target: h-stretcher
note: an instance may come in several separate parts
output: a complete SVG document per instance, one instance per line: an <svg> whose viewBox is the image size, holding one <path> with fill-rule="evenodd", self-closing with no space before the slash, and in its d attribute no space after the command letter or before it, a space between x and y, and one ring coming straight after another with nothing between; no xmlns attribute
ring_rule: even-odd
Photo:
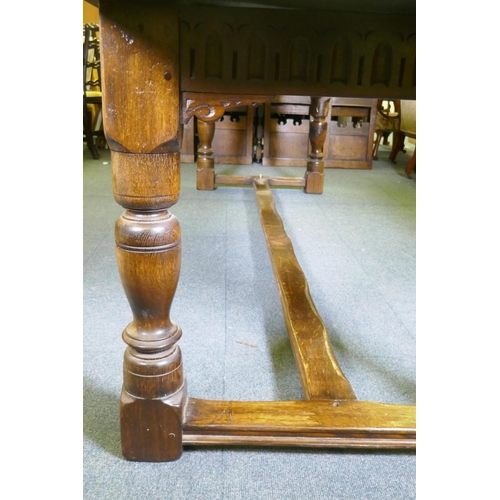
<svg viewBox="0 0 500 500"><path fill-rule="evenodd" d="M122 333L126 345L120 415L122 450L126 459L141 461L171 461L179 458L185 445L231 445L341 447L388 449L416 447L416 406L358 401L334 354L329 336L310 296L306 280L274 204L270 186L303 187L305 194L321 194L324 180L323 147L328 125L326 118L330 96L415 99L415 2L380 0L374 13L372 2L274 0L275 8L249 8L246 2L201 1L201 6L189 1L157 0L100 0L100 16L104 127L111 154L114 197L125 210L117 222L115 230L117 265L134 318ZM304 400L259 402L215 401L191 398L186 387L179 341L182 329L170 320L170 308L178 282L181 256L180 224L170 209L178 200L180 189L180 149L183 126L196 115L198 123L197 189L214 189L217 184L253 185L294 356L303 388ZM215 175L212 145L215 121L228 109L270 101L275 95L311 95L310 149L304 178Z"/></svg>

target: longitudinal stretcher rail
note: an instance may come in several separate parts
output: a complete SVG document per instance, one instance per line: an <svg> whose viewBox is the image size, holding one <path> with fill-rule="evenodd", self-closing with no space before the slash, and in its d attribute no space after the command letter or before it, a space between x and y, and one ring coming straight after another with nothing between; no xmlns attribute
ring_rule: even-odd
<svg viewBox="0 0 500 500"><path fill-rule="evenodd" d="M393 405L375 402L358 401L334 354L325 326L312 301L305 276L296 258L292 244L284 229L283 223L276 209L268 178L253 177L253 181L257 202L279 292L283 311L306 401L282 401L260 402L216 401L188 398L183 412L183 445L244 445L269 446L380 448L416 448L416 407L409 405Z"/></svg>

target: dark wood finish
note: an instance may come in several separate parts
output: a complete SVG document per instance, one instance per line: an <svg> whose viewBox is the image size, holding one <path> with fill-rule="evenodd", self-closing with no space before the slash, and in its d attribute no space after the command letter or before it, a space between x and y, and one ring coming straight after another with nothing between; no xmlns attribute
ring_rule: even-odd
<svg viewBox="0 0 500 500"><path fill-rule="evenodd" d="M213 401L189 398L185 408L183 423L183 443L190 445L236 445L314 447L329 447L411 449L416 447L416 411L414 406L384 404L373 402L349 401L288 401L266 402Z"/></svg>
<svg viewBox="0 0 500 500"><path fill-rule="evenodd" d="M306 182L305 191L307 193L321 194L323 192L324 178L324 143L327 135L328 125L326 118L329 108L330 99L325 97L311 97L310 114L311 118L309 126L309 133L310 149L308 154L307 169L305 175Z"/></svg>
<svg viewBox="0 0 500 500"><path fill-rule="evenodd" d="M291 269L300 284L298 289L282 275L283 266L273 257L281 292L289 294L284 302L285 315L295 333L292 337L307 398L331 398L327 401L255 403L199 402L187 399L180 351L177 344L182 331L169 317L180 269L180 226L169 210L178 200L181 128L193 115L210 124L231 107L262 103L276 95L313 95L310 146L305 192L322 192L322 150L326 134L327 98L323 96L415 99L415 16L412 10L394 11L390 0L382 0L390 10L373 12L373 2L365 2L365 10L345 4L342 12L317 11L318 0L313 0L302 10L209 7L165 1L100 0L104 124L112 156L114 198L126 210L117 223L115 232L118 268L132 311L132 320L122 333L126 345L120 416L123 455L133 461L170 461L180 457L183 443L217 443L308 446L414 447L415 432L414 406L409 408L357 402L331 351L319 317L307 316L314 327L310 334L311 350L297 313L311 314L312 304L295 303L298 296L308 303L306 283L296 268ZM210 130L207 126L204 143L209 168ZM272 245L274 228L264 223ZM291 8L293 0L275 0L279 4ZM331 371L329 377L318 372L317 366ZM262 181L255 181L262 196ZM271 253L280 253L275 244Z"/></svg>
<svg viewBox="0 0 500 500"><path fill-rule="evenodd" d="M329 116L329 132L325 149L325 168L349 168L372 169L372 153L376 111L376 101L369 99L332 98Z"/></svg>
<svg viewBox="0 0 500 500"><path fill-rule="evenodd" d="M307 154L309 150L309 131L311 98L304 96L277 96L272 102L264 104L264 149L262 162L264 166L294 166L305 167L307 162Z"/></svg>
<svg viewBox="0 0 500 500"><path fill-rule="evenodd" d="M388 145L388 137L390 134L399 130L400 113L400 100L391 101L394 107L394 111L390 112L391 106L390 102L388 109L384 109L382 99L377 100L377 105L375 123L375 136L376 136L373 147L372 156L374 160L378 160L377 154L381 139L384 138L383 145Z"/></svg>
<svg viewBox="0 0 500 500"><path fill-rule="evenodd" d="M398 131L394 133L394 139L391 151L389 158L392 163L396 164L396 158L398 153L403 150L405 138L408 136L414 138L416 138L414 134L409 134ZM416 168L416 147L410 159L407 163L405 167L405 173L408 178L412 179L414 172Z"/></svg>
<svg viewBox="0 0 500 500"><path fill-rule="evenodd" d="M250 106L246 107L238 107L226 112L220 119L215 122L215 134L212 143L215 164L230 164L247 165L252 164L253 158L253 125L254 107Z"/></svg>
<svg viewBox="0 0 500 500"><path fill-rule="evenodd" d="M396 157L399 151L404 151L404 142L406 137L416 139L416 102L408 100L400 101L400 117L399 128L397 132L395 132L393 146L389 158L394 163L396 163ZM416 167L416 147L413 154L405 168L406 176L411 179Z"/></svg>
<svg viewBox="0 0 500 500"><path fill-rule="evenodd" d="M191 163L195 162L196 158L195 151L195 124L194 120L190 120L188 123L183 125L183 134L181 146L181 162L187 163Z"/></svg>
<svg viewBox="0 0 500 500"><path fill-rule="evenodd" d="M403 149L404 145L405 135L401 133L398 129L394 134L394 138L389 159L394 163L396 163L396 157L398 153L399 152Z"/></svg>
<svg viewBox="0 0 500 500"><path fill-rule="evenodd" d="M229 94L267 93L277 95L301 95L396 98L416 98L415 57L415 15L405 14L317 11L304 2L301 10L231 8L187 5L180 8L181 44L181 78L183 91L206 92L209 87L214 92Z"/></svg>
<svg viewBox="0 0 500 500"><path fill-rule="evenodd" d="M411 179L416 168L416 149L415 149L412 155L405 168L405 172L407 176L407 177Z"/></svg>
<svg viewBox="0 0 500 500"><path fill-rule="evenodd" d="M335 356L324 324L315 307L309 292L307 281L294 253L292 244L284 229L282 221L276 210L272 194L266 179L254 179L254 187L261 220L266 239L275 277L277 283L284 316L304 393L306 399L357 399Z"/></svg>
<svg viewBox="0 0 500 500"><path fill-rule="evenodd" d="M253 136L254 142L254 162L258 163L262 163L263 159L264 143L264 107L260 105L256 107L254 115L254 132Z"/></svg>
<svg viewBox="0 0 500 500"><path fill-rule="evenodd" d="M197 126L199 141L197 163L196 186L198 190L213 190L215 187L215 178L214 161L212 143L215 131L215 122L198 119Z"/></svg>
<svg viewBox="0 0 500 500"><path fill-rule="evenodd" d="M328 129L323 148L323 160L324 168L343 168L372 169L372 150L375 115L375 101L371 99L356 99L332 97L326 118ZM280 96L271 103L265 104L265 142L263 164L277 166L305 166L307 154L310 153L310 144L307 136L310 132L309 109L310 97L296 96Z"/></svg>
<svg viewBox="0 0 500 500"><path fill-rule="evenodd" d="M140 400L129 397L127 393L123 392L121 400L121 409L120 413L122 449L125 457L129 460L147 462L170 461L178 459L182 453L182 435L181 412L171 405L167 404L162 399L152 400Z"/></svg>
<svg viewBox="0 0 500 500"><path fill-rule="evenodd" d="M215 122L221 119L227 111L236 109L244 105L253 108L271 98L270 96L250 95L245 96L205 93L195 94L187 92L182 95L182 107L181 120L185 125L193 117L197 117L197 125L199 141L197 164L197 190L211 190L215 189L214 180L215 172L214 167L215 159L214 155L213 142L216 127ZM251 126L250 135L246 134L246 147L251 159Z"/></svg>
<svg viewBox="0 0 500 500"><path fill-rule="evenodd" d="M405 173L408 178L409 179L413 179L413 173L417 167L417 152L416 147L412 154L410 159L406 165L405 169Z"/></svg>
<svg viewBox="0 0 500 500"><path fill-rule="evenodd" d="M260 177L257 176L246 176L224 175L215 175L215 184L236 185L253 185L255 179ZM305 178L287 177L265 177L270 186L305 187ZM261 176L260 178L265 178Z"/></svg>
<svg viewBox="0 0 500 500"><path fill-rule="evenodd" d="M124 378L120 409L120 419L123 455L129 460L152 461L169 461L178 458L182 451L181 415L185 391L181 352L176 344L181 336L181 329L170 320L169 314L180 272L180 228L177 218L167 210L178 200L180 188L179 74L176 48L178 41L176 8L169 5L142 4L126 10L120 2L103 2L100 7L101 40L103 49L104 120L112 161L113 189L116 201L126 209L117 222L115 232L117 263L123 286L133 314L132 322L124 329L123 338L128 345L124 360ZM159 51L157 47L171 47L169 51Z"/></svg>
<svg viewBox="0 0 500 500"><path fill-rule="evenodd" d="M258 95L254 94L246 95L211 93L198 93L184 92L182 96L182 108L181 119L182 123L186 123L194 116L206 122L213 122L220 119L226 111L234 109L243 106L250 106L254 107L271 99L272 95Z"/></svg>

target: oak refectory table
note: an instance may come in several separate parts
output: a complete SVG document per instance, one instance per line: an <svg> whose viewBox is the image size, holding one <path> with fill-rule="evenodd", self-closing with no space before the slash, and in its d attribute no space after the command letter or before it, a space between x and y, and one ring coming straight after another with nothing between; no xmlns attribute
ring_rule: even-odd
<svg viewBox="0 0 500 500"><path fill-rule="evenodd" d="M382 448L416 448L416 406L358 401L337 361L325 327L311 299L306 280L275 208L270 185L303 187L305 193L321 194L323 187L323 145L328 125L326 119L330 96L387 99L416 99L416 19L415 0L265 0L240 1L100 0L100 16L104 129L111 152L114 197L125 210L116 223L115 235L118 269L134 318L122 333L126 345L120 414L122 450L126 459L140 461L173 461L181 456L184 444ZM253 184L294 355L304 392L304 400L258 402L216 401L191 398L187 392L180 349L177 344L182 329L171 320L169 312L179 277L181 252L179 220L169 210L178 200L180 188L180 150L183 127L194 115L198 118L200 145L197 164L197 189L213 189L218 184ZM268 102L278 95L311 95L310 149L304 178L216 176L211 146L215 122L228 109Z"/></svg>

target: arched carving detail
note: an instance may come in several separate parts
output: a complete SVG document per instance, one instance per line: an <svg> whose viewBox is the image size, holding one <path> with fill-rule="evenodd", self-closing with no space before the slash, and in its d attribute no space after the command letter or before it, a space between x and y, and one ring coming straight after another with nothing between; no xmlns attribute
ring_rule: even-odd
<svg viewBox="0 0 500 500"><path fill-rule="evenodd" d="M371 85L382 84L389 87L393 63L393 54L392 47L387 43L379 43L376 48L373 55L371 76L370 83Z"/></svg>
<svg viewBox="0 0 500 500"><path fill-rule="evenodd" d="M214 77L222 79L223 58L222 42L219 33L211 33L207 38L206 42L205 63L205 77Z"/></svg>
<svg viewBox="0 0 500 500"><path fill-rule="evenodd" d="M330 77L330 83L340 82L347 85L348 83L351 72L352 58L352 46L346 38L343 37L338 39L333 48L332 53Z"/></svg>
<svg viewBox="0 0 500 500"><path fill-rule="evenodd" d="M204 91L206 79L211 82L213 92L227 92L229 88L238 93L269 92L285 95L297 85L307 84L313 94L322 95L355 96L377 95L395 97L415 97L415 29L413 21L405 18L398 26L390 29L387 20L360 16L360 23L350 22L355 15L338 13L318 17L314 23L308 10L299 15L288 11L265 10L265 17L254 10L236 9L226 12L222 10L213 15L211 8L185 8L189 15L181 15L180 69L183 88L190 93Z"/></svg>
<svg viewBox="0 0 500 500"><path fill-rule="evenodd" d="M253 38L250 42L248 52L248 70L247 79L254 79L265 80L265 72L267 56L267 45L262 38Z"/></svg>
<svg viewBox="0 0 500 500"><path fill-rule="evenodd" d="M293 38L290 48L289 80L301 80L305 82L307 81L308 60L309 52L309 47L308 42L305 38L299 37L301 38Z"/></svg>

